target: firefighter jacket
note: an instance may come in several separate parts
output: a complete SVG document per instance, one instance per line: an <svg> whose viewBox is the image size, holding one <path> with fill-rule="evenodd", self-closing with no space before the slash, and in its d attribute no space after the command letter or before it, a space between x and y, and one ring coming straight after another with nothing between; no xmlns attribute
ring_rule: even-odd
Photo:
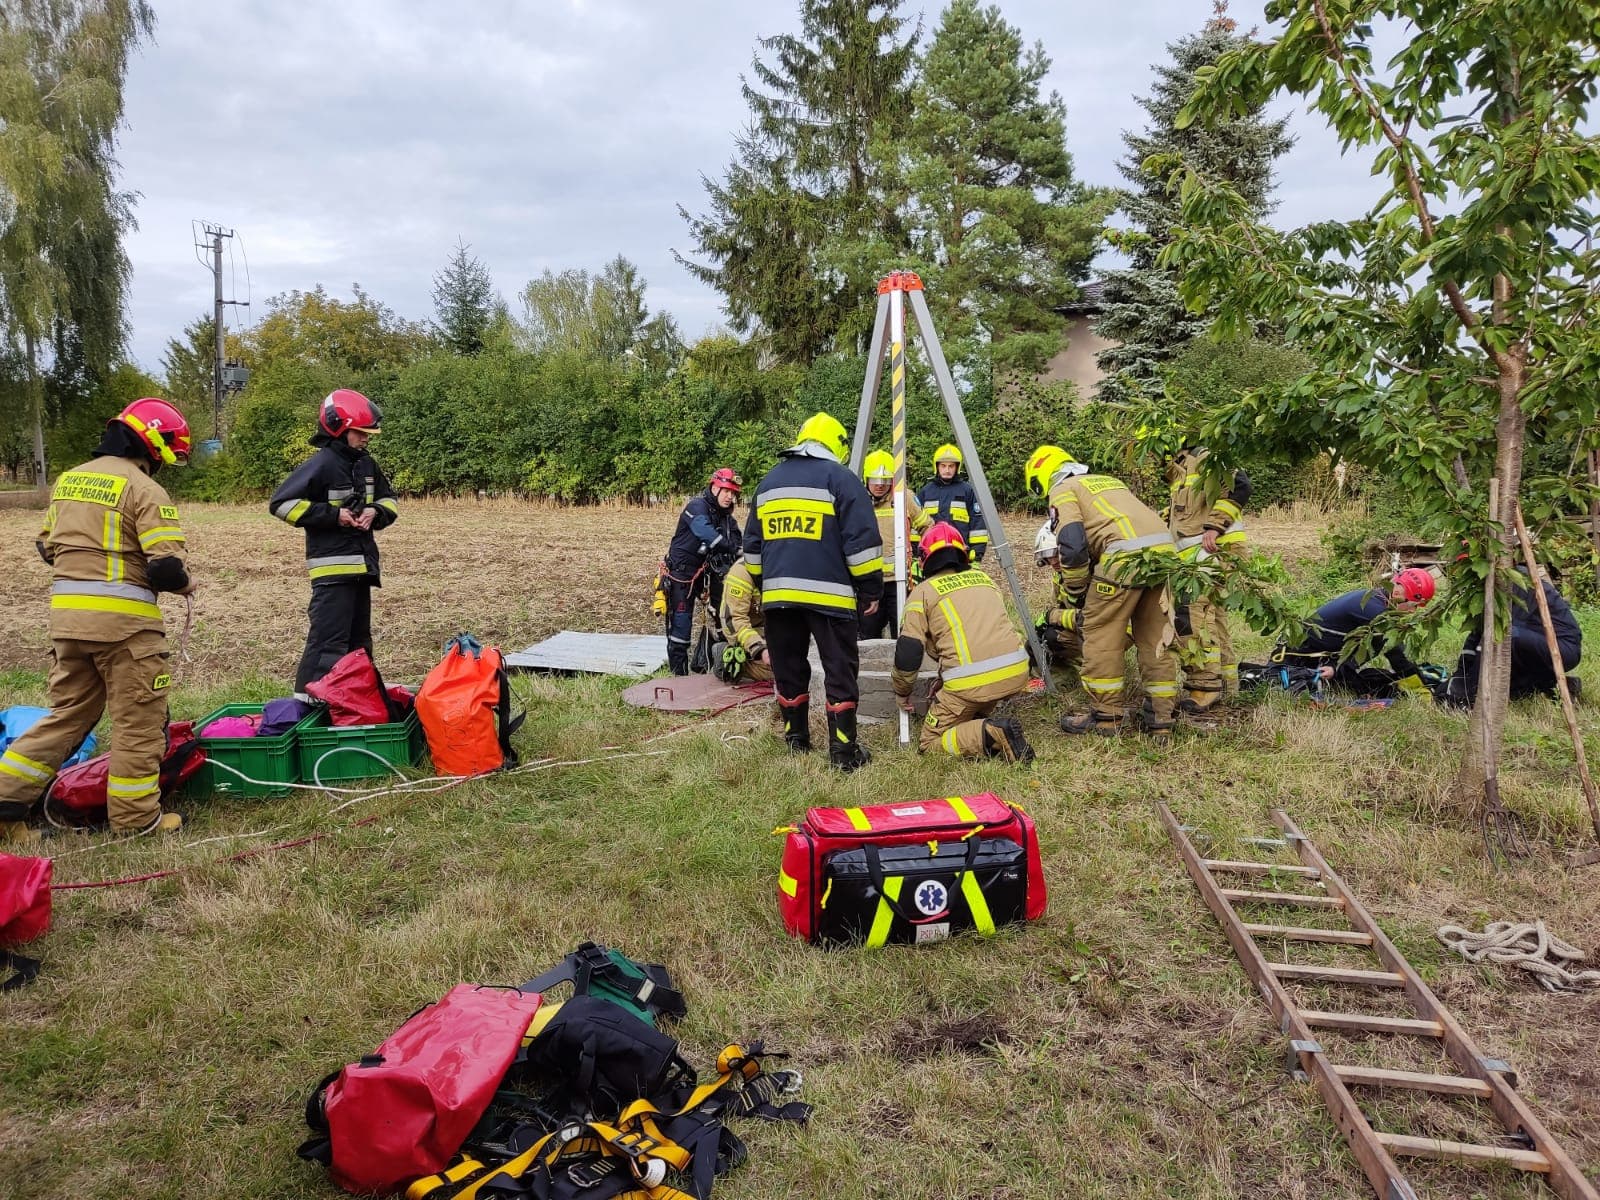
<svg viewBox="0 0 1600 1200"><path fill-rule="evenodd" d="M883 591L881 540L871 501L863 482L816 443L808 442L781 452L779 463L758 483L744 534L745 563L751 576L760 582L764 608L800 607L836 616L853 616L857 608L880 600Z"/></svg>
<svg viewBox="0 0 1600 1200"><path fill-rule="evenodd" d="M988 575L976 567L942 571L921 582L908 597L896 646L892 676L893 689L900 697L911 695L925 652L937 659L943 688L964 698L980 702L999 699L1025 688L1029 672L1029 658L1021 637L1012 624L1000 592Z"/></svg>
<svg viewBox="0 0 1600 1200"><path fill-rule="evenodd" d="M708 559L726 558L729 562L737 555L739 538L737 522L732 509L724 509L718 504L709 487L688 502L681 513L664 561L670 574L681 581L689 580Z"/></svg>
<svg viewBox="0 0 1600 1200"><path fill-rule="evenodd" d="M378 585L380 581L379 553L374 533L399 519L396 495L375 460L365 451L355 451L342 439L321 439L321 448L286 479L273 494L268 505L274 516L305 531L307 569L314 586L356 580ZM376 509L371 531L339 524L341 508L358 512L368 507Z"/></svg>
<svg viewBox="0 0 1600 1200"><path fill-rule="evenodd" d="M1061 584L1069 594L1078 595L1086 588L1091 567L1105 582L1130 584L1118 561L1149 546L1174 548L1174 540L1161 517L1132 494L1122 482L1110 476L1098 474L1069 475L1062 470L1051 481L1049 491L1050 517L1058 538Z"/></svg>
<svg viewBox="0 0 1600 1200"><path fill-rule="evenodd" d="M1355 589L1339 596L1321 606L1305 623L1306 635L1298 646L1284 647L1274 660L1317 664L1337 658L1341 653L1347 640L1388 610L1391 596L1385 587ZM1385 654L1394 673L1402 678L1417 674L1417 668L1398 645L1374 645L1373 657Z"/></svg>
<svg viewBox="0 0 1600 1200"><path fill-rule="evenodd" d="M745 564L741 560L731 568L724 580L720 622L725 635L740 646L753 658L765 648L764 631L764 618L760 589L751 576Z"/></svg>
<svg viewBox="0 0 1600 1200"><path fill-rule="evenodd" d="M53 570L50 631L52 638L98 642L119 642L141 631L165 632L157 592L187 592L186 545L177 510L164 488L151 477L144 462L105 454L64 473L57 480L37 544L41 555Z"/></svg>
<svg viewBox="0 0 1600 1200"><path fill-rule="evenodd" d="M1571 671L1581 659L1582 633L1570 607L1550 580L1541 578L1540 583L1549 609L1553 626L1566 671ZM1517 575L1513 576L1513 595L1511 611L1511 624L1513 633L1526 630L1544 638L1544 625L1524 567L1519 566Z"/></svg>
<svg viewBox="0 0 1600 1200"><path fill-rule="evenodd" d="M1218 546L1242 544L1245 538L1242 508L1248 502L1252 488L1248 474L1241 470L1233 472L1231 480L1208 478L1204 467L1211 453L1204 447L1187 447L1174 457L1167 469L1170 499L1168 513L1170 531L1174 534L1180 553L1205 557L1200 538L1206 530L1215 530L1219 535Z"/></svg>
<svg viewBox="0 0 1600 1200"><path fill-rule="evenodd" d="M896 580L894 557L895 539L893 489L883 497L873 499L874 512L878 524L882 547L884 579L888 583ZM906 543L907 566L915 561L916 547L916 536L931 523L919 504L915 495L908 490L904 497L905 515L908 527Z"/></svg>
<svg viewBox="0 0 1600 1200"><path fill-rule="evenodd" d="M923 486L917 498L929 524L942 521L952 524L961 534L975 559L981 559L990 541L983 512L971 483L959 476L947 483L936 477Z"/></svg>

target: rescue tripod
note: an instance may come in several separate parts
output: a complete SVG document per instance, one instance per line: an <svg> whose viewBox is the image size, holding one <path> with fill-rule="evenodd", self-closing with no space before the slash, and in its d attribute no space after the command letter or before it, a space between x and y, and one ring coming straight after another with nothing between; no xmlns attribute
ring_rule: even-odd
<svg viewBox="0 0 1600 1200"><path fill-rule="evenodd" d="M903 618L906 596L908 555L905 509L906 441L905 404L905 304L909 301L922 346L980 503L991 516L990 544L1008 580L1030 655L1048 693L1055 693L1047 655L1038 635L1016 570L1013 556L927 306L920 277L910 271L896 271L879 281L877 306L849 466L859 477L868 448L885 356L890 360L895 547L896 629ZM910 743L908 715L900 710L899 739L902 745Z"/></svg>

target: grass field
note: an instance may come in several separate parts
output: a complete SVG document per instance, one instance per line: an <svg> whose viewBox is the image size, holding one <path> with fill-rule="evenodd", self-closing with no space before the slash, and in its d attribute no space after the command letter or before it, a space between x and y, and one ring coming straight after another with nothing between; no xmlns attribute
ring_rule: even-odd
<svg viewBox="0 0 1600 1200"><path fill-rule="evenodd" d="M1040 755L1032 771L895 752L884 728L867 735L878 759L852 778L785 756L760 705L689 724L621 705L619 680L518 677L515 688L531 714L518 739L525 760L603 760L478 780L435 795L336 796L304 791L285 801L191 801L183 834L169 841L56 840L58 883L183 869L160 881L59 893L39 981L0 998L0 1196L315 1198L336 1194L321 1171L294 1159L306 1090L327 1071L370 1050L412 1011L461 980L517 983L589 937L669 965L690 999L678 1031L692 1060L705 1065L727 1037L759 1036L792 1052L818 1112L810 1128L744 1126L753 1159L716 1189L730 1200L800 1197L1362 1197L1370 1191L1312 1089L1284 1075L1282 1039L1190 883L1152 810L1157 798L1212 834L1218 856L1247 856L1237 838L1270 832L1269 807L1289 809L1487 1052L1515 1064L1525 1096L1591 1176L1600 1171L1600 996L1551 997L1510 974L1449 958L1433 936L1439 924L1538 917L1580 947L1600 946L1600 868L1568 873L1560 856L1584 842L1587 822L1558 711L1544 703L1514 708L1502 788L1538 837L1538 858L1502 874L1485 864L1473 817L1448 795L1466 719L1421 705L1358 717L1275 701L1243 709L1211 735L1182 734L1171 747L1066 740L1052 728L1061 703L1031 698L1019 709ZM774 900L780 826L815 804L857 804L989 790L1025 804L1040 828L1052 904L1045 921L995 937L870 953L816 951L783 936ZM458 630L516 648L563 628L649 632L648 586L676 509L562 509L507 502L411 502L384 539L385 585L375 601L379 663L394 680L417 679ZM251 506L185 509L201 594L172 700L176 716L197 716L228 700L282 694L299 653L307 594L298 536ZM30 550L37 513L0 512L0 705L42 699L47 574ZM1387 1093L1368 1109L1390 1129L1473 1141L1489 1136L1472 1108ZM1541 1191L1530 1178L1415 1164L1422 1195L1516 1197ZM1252 522L1257 541L1307 575L1319 571L1317 528L1288 515ZM315 843L226 863L223 855L325 832ZM1347 1061L1374 1062L1386 1049L1329 1036ZM1592 758L1600 758L1600 709L1580 708ZM1363 992L1332 999L1307 991L1323 1007L1375 1007ZM1037 517L1007 522L1013 539L1029 546ZM1402 1066L1445 1070L1417 1045ZM1600 635L1600 613L1582 612L1591 639Z"/></svg>

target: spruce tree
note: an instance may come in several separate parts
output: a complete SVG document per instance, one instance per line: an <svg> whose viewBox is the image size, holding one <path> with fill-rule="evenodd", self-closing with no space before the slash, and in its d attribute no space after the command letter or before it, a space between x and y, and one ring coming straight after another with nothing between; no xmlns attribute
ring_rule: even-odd
<svg viewBox="0 0 1600 1200"><path fill-rule="evenodd" d="M930 286L930 303L951 360L970 360L984 348L995 365L1037 372L1060 347L1064 319L1054 310L1076 295L1074 281L1086 275L1110 198L1076 183L1065 137L1065 108L1058 94L1041 95L1040 85L1051 64L1040 43L1027 47L1019 30L1006 22L997 6L980 7L977 0L954 0L944 13L922 63L904 144L886 148L906 192L914 258Z"/></svg>
<svg viewBox="0 0 1600 1200"><path fill-rule="evenodd" d="M852 248L886 240L897 254L905 245L895 212L883 199L873 148L875 140L895 138L905 123L917 34L897 12L903 0L802 0L800 32L762 38L753 76L742 88L752 118L722 181L705 180L710 211L697 216L680 207L702 262L677 256L693 275L721 291L730 320L739 331L760 330L779 359L804 363L849 337L870 317L874 275L885 263L866 260Z"/></svg>
<svg viewBox="0 0 1600 1200"><path fill-rule="evenodd" d="M1099 398L1114 401L1159 390L1159 371L1210 325L1210 313L1191 313L1179 296L1177 272L1156 265L1159 254L1173 239L1173 228L1180 221L1179 198L1168 186L1169 167L1152 169L1165 156L1178 155L1203 176L1233 186L1258 217L1271 212L1273 161L1293 144L1284 119L1267 119L1260 104L1233 112L1209 124L1194 123L1178 128L1177 116L1195 93L1197 71L1249 41L1227 15L1225 0L1217 0L1214 14L1201 31L1168 45L1171 61L1154 67L1156 78L1151 94L1138 100L1150 119L1142 133L1123 133L1128 152L1117 168L1130 186L1118 192L1119 208L1132 228L1110 232L1107 238L1131 260L1127 268L1106 273L1102 298L1104 309L1095 331L1118 344L1101 351L1096 360L1106 375L1099 388Z"/></svg>
<svg viewBox="0 0 1600 1200"><path fill-rule="evenodd" d="M435 324L445 348L458 355L475 355L483 349L489 328L494 323L498 307L490 273L482 261L468 253L468 247L459 241L445 268L434 276L433 296L435 307Z"/></svg>

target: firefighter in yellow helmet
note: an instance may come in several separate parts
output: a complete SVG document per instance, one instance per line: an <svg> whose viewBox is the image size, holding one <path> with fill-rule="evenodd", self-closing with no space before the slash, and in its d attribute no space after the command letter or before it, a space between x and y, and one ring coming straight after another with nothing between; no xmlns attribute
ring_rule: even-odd
<svg viewBox="0 0 1600 1200"><path fill-rule="evenodd" d="M1217 474L1214 467L1208 469L1209 449L1186 444L1169 458L1166 475L1169 486L1168 522L1180 555L1199 561L1221 554L1243 552L1246 536L1241 512L1252 491L1248 474L1241 470ZM1180 706L1184 712L1199 715L1216 706L1225 694L1238 693L1238 658L1232 647L1225 609L1209 592L1190 599L1177 610L1178 654L1184 669L1186 694Z"/></svg>
<svg viewBox="0 0 1600 1200"><path fill-rule="evenodd" d="M713 670L727 682L771 681L773 677L764 636L765 626L760 590L741 557L729 570L723 581L722 598L719 615L722 632L729 640L714 657Z"/></svg>
<svg viewBox="0 0 1600 1200"><path fill-rule="evenodd" d="M985 518L975 490L968 480L960 478L963 457L958 447L948 443L936 448L934 459L936 476L919 491L918 500L930 522L944 521L954 526L970 549L974 561L982 561L990 540Z"/></svg>
<svg viewBox="0 0 1600 1200"><path fill-rule="evenodd" d="M1083 648L1079 625L1082 613L1060 567L1059 546L1055 532L1048 520L1040 528L1035 539L1035 566L1051 568L1053 579L1052 605L1039 616L1036 626L1041 640L1047 648L1052 662L1061 666L1076 668L1081 665Z"/></svg>
<svg viewBox="0 0 1600 1200"><path fill-rule="evenodd" d="M1017 721L1010 719L988 719L999 701L1025 690L1029 678L1028 655L1021 636L1013 626L1000 593L986 573L971 564L965 542L951 524L935 522L922 537L919 547L924 579L907 598L905 617L895 650L892 685L903 708L910 712L913 689L926 651L939 662L940 680L925 719L919 744L923 752L940 746L947 754L962 757L1000 757L1010 762L1029 762L1034 756Z"/></svg>
<svg viewBox="0 0 1600 1200"><path fill-rule="evenodd" d="M867 454L863 466L863 479L873 503L883 545L884 573L884 593L878 609L873 615L862 617L860 633L861 638L878 638L895 635L899 626L897 577L894 556L895 541L893 492L894 460L890 452L879 450ZM914 493L907 489L904 498L908 574L915 551L914 537L932 522L925 516Z"/></svg>
<svg viewBox="0 0 1600 1200"><path fill-rule="evenodd" d="M1177 665L1171 648L1175 635L1170 597L1165 587L1140 586L1131 570L1133 555L1149 546L1176 553L1173 537L1159 516L1135 497L1119 479L1093 473L1058 446L1043 445L1033 451L1024 470L1031 494L1048 496L1066 590L1075 601L1082 596L1083 665L1080 678L1091 699L1091 712L1064 716L1060 725L1065 733L1117 735L1124 716L1124 655L1131 639L1136 652L1147 698L1143 719L1145 731L1164 739L1171 733L1177 690Z"/></svg>
<svg viewBox="0 0 1600 1200"><path fill-rule="evenodd" d="M0 755L0 842L32 840L23 820L68 758L109 708L112 724L107 806L111 828L123 832L172 831L182 826L181 816L161 810L159 771L164 752L170 670L158 593L190 594L194 590L177 508L153 476L162 466L187 463L191 446L190 428L176 408L158 397L136 400L109 422L93 459L59 476L36 548L52 570L50 629L53 665L49 681L50 713Z"/></svg>

